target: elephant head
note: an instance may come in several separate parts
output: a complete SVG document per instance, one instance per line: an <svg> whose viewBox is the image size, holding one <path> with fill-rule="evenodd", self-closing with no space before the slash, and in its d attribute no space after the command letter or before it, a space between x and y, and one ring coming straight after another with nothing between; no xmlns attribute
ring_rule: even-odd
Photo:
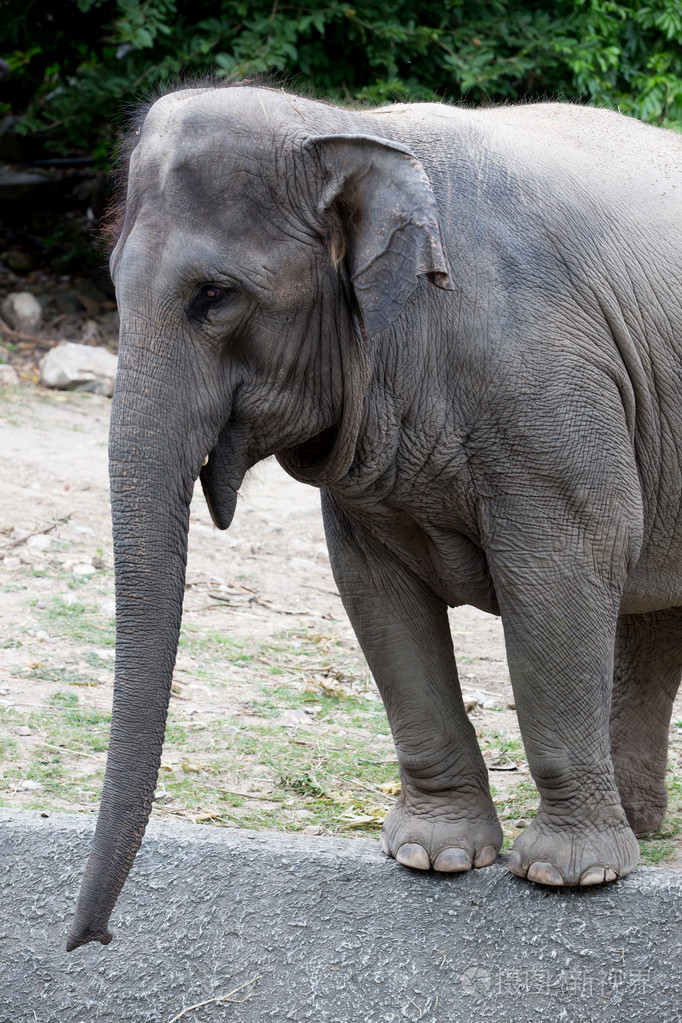
<svg viewBox="0 0 682 1023"><path fill-rule="evenodd" d="M99 819L67 945L69 950L92 940L109 943L108 919L141 842L151 810L159 766L182 611L190 498L199 476L215 525L229 527L243 476L258 460L275 453L293 475L319 486L331 484L349 471L362 425L364 396L370 379L372 338L396 321L422 275L441 288L449 286L434 196L423 167L405 147L380 139L324 130L338 111L313 103L315 129L309 131L285 95L275 91L235 87L216 90L188 90L168 95L151 106L133 137L123 221L111 261L121 318L119 367L112 409L109 454L116 579L116 675L110 743Z"/></svg>

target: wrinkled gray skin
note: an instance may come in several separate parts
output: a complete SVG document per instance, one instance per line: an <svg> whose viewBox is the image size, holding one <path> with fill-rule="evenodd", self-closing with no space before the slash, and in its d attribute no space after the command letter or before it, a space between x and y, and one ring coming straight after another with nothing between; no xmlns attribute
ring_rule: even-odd
<svg viewBox="0 0 682 1023"><path fill-rule="evenodd" d="M636 835L654 829L664 813L667 727L682 662L682 138L612 113L553 104L472 112L438 105L397 106L375 111L340 110L269 89L233 88L184 90L157 101L145 118L131 160L125 221L111 262L121 314L120 366L112 410L110 456L117 587L117 661L111 741L99 821L67 947L111 939L106 923L143 836L155 790L181 616L190 496L199 476L216 525L227 529L246 470L273 452L292 475L320 488L335 581L385 702L400 763L403 793L384 825L383 850L411 868L459 871L491 864L503 840L473 728L463 710L446 610L464 602L501 616L525 750L542 799L538 816L516 841L508 865L515 874L550 885L596 884L628 874L638 861Z"/></svg>

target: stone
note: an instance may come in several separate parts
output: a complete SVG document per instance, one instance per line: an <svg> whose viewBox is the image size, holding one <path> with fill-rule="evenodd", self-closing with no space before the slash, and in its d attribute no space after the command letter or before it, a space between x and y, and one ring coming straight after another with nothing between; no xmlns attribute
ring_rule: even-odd
<svg viewBox="0 0 682 1023"><path fill-rule="evenodd" d="M41 382L43 386L57 389L86 391L108 396L112 396L117 365L117 357L104 348L65 342L49 352L40 362Z"/></svg>
<svg viewBox="0 0 682 1023"><path fill-rule="evenodd" d="M2 317L12 329L25 333L34 334L42 324L42 308L35 296L29 292L13 292L7 295L2 305Z"/></svg>
<svg viewBox="0 0 682 1023"><path fill-rule="evenodd" d="M32 567L38 567L42 565L43 561L43 556L41 552L24 548L19 553L19 557L22 564Z"/></svg>
<svg viewBox="0 0 682 1023"><path fill-rule="evenodd" d="M71 292L61 292L56 295L54 300L59 312L64 315L72 315L81 313L85 310L77 295Z"/></svg>
<svg viewBox="0 0 682 1023"><path fill-rule="evenodd" d="M90 318L83 323L81 329L81 335L83 343L89 343L101 340L98 323L95 320Z"/></svg>
<svg viewBox="0 0 682 1023"><path fill-rule="evenodd" d="M93 565L85 563L78 563L73 566L71 570L73 575L83 577L91 575L95 573L96 569Z"/></svg>
<svg viewBox="0 0 682 1023"><path fill-rule="evenodd" d="M471 694L472 698L476 700L477 705L483 709L494 709L497 705L495 700L484 693L480 691L475 691Z"/></svg>
<svg viewBox="0 0 682 1023"><path fill-rule="evenodd" d="M97 316L100 311L100 303L88 295L79 291L77 295L78 298L86 312L90 316Z"/></svg>
<svg viewBox="0 0 682 1023"><path fill-rule="evenodd" d="M29 271L32 267L32 261L25 253L14 251L8 253L6 257L6 262L10 269L19 273L24 273Z"/></svg>
<svg viewBox="0 0 682 1023"><path fill-rule="evenodd" d="M118 331L120 328L120 317L117 309L113 309L105 312L99 317L99 320L102 325L107 327L111 327Z"/></svg>
<svg viewBox="0 0 682 1023"><path fill-rule="evenodd" d="M10 365L0 364L0 390L5 390L17 387L19 384L19 378L15 370Z"/></svg>
<svg viewBox="0 0 682 1023"><path fill-rule="evenodd" d="M39 534L29 536L26 541L26 545L27 547L41 551L49 550L60 546L59 541L53 537L40 532Z"/></svg>
<svg viewBox="0 0 682 1023"><path fill-rule="evenodd" d="M37 191L50 190L54 183L55 178L46 172L17 170L10 167L0 167L0 202L12 203L28 197Z"/></svg>

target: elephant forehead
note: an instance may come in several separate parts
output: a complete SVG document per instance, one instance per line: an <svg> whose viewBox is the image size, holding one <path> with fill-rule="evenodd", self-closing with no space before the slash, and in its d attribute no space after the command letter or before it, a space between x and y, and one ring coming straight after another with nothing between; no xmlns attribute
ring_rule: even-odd
<svg viewBox="0 0 682 1023"><path fill-rule="evenodd" d="M134 152L130 167L130 187L135 195L153 202L161 201L177 206L190 206L195 210L220 202L240 200L244 204L251 202L268 205L273 201L273 182L268 170L273 161L271 155L263 151L263 146L248 145L248 141L238 131L208 132L199 130L191 133L179 130L179 125L173 124L172 131L163 127L147 133Z"/></svg>
<svg viewBox="0 0 682 1023"><path fill-rule="evenodd" d="M210 92L195 90L168 95L159 100L151 107L140 130L140 138L131 162L131 172L151 176L156 173L162 188L169 181L190 175L195 188L223 187L228 182L238 178L254 187L276 185L288 136L278 119L267 114L262 98L256 100L249 90L224 89Z"/></svg>

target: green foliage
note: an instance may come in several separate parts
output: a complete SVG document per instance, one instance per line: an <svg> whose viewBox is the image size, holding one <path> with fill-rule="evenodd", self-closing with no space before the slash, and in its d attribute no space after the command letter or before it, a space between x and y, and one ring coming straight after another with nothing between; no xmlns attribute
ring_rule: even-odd
<svg viewBox="0 0 682 1023"><path fill-rule="evenodd" d="M275 71L329 99L369 102L440 97L477 104L542 97L577 99L619 109L648 121L682 130L682 0L558 0L471 2L444 0L437 4L420 0L369 0L356 7L349 2L310 0L308 5L279 4L279 0L40 0L19 6L12 0L0 0L6 59L10 66L15 108L24 131L41 130L62 146L86 148L102 159L122 111L160 85L184 75L245 76Z"/></svg>

